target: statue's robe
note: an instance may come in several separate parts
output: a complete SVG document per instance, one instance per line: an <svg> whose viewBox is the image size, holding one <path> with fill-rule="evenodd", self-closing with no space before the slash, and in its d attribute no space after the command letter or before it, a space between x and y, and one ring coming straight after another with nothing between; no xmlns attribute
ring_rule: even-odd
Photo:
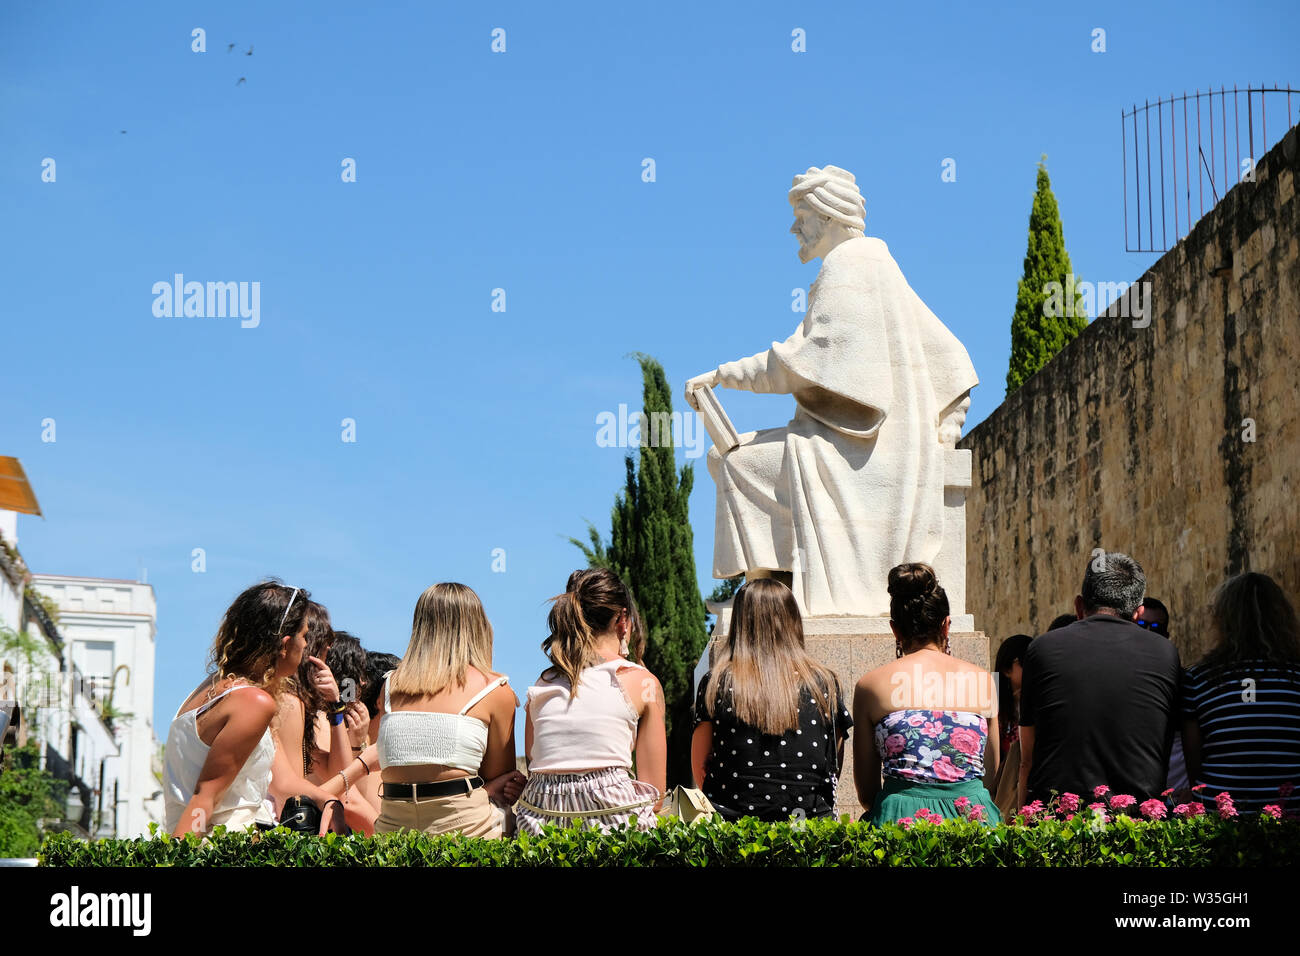
<svg viewBox="0 0 1300 956"><path fill-rule="evenodd" d="M805 614L888 614L887 572L898 563L935 560L943 538L944 460L938 432L941 416L979 382L965 348L910 288L883 240L855 236L829 251L810 291L805 318L792 337L765 352L719 367L719 386L794 395L798 410L788 426L744 434L738 447L722 455L713 447L707 461L718 491L713 575L722 578L760 569L792 571L795 591Z"/></svg>

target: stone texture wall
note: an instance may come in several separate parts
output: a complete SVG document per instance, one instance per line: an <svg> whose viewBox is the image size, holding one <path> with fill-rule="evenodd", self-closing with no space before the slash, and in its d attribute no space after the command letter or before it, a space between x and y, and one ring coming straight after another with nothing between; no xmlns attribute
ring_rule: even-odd
<svg viewBox="0 0 1300 956"><path fill-rule="evenodd" d="M1271 574L1295 602L1300 603L1300 411L1300 205L1297 199L1297 126L1259 162L1256 182L1239 184L1140 280L1151 282L1151 322L1145 329L1110 309L958 443L974 453L974 475L967 507L967 608L992 647L1012 633L1041 633L1056 614L1070 612L1093 547L1130 553L1141 563L1149 579L1148 592L1170 606L1173 637L1186 663L1198 657L1210 644L1204 621L1210 594L1226 577L1247 569ZM1246 440L1244 418L1254 420L1254 442Z"/></svg>

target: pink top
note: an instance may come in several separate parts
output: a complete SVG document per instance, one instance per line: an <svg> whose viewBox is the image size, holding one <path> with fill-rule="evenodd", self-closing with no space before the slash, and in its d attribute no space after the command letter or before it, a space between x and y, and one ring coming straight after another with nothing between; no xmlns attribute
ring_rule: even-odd
<svg viewBox="0 0 1300 956"><path fill-rule="evenodd" d="M639 716L618 678L618 671L629 668L645 670L639 665L619 657L581 671L578 697L570 697L570 684L562 674L549 681L543 679L527 690L527 707L533 726L532 754L528 770L537 773L564 773L609 768L630 769Z"/></svg>

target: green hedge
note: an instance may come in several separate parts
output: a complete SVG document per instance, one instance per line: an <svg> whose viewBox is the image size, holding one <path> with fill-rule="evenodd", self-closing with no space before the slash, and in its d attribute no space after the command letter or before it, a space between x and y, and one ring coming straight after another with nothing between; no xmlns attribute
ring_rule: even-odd
<svg viewBox="0 0 1300 956"><path fill-rule="evenodd" d="M305 837L286 831L225 833L221 827L206 843L194 834L180 840L164 835L152 839L79 841L63 833L49 836L41 849L41 865L57 867L126 866L766 866L1117 866L1190 867L1283 866L1300 859L1300 822L1260 817L1225 820L1207 816L1184 821L1158 822L1121 817L1105 825L1083 813L1070 821L1048 820L1030 827L1019 823L988 828L963 820L878 827L823 819L791 824L769 824L749 819L734 824L665 822L652 831L603 834L594 831L550 830L539 838L485 840L407 832L366 837Z"/></svg>

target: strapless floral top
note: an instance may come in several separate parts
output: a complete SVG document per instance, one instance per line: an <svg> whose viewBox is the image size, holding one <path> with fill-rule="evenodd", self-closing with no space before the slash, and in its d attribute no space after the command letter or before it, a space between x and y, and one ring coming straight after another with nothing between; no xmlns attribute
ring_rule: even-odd
<svg viewBox="0 0 1300 956"><path fill-rule="evenodd" d="M984 774L983 757L988 734L988 720L978 714L956 711L902 710L889 713L875 726L875 741L881 759L884 776L914 781L957 782L982 778Z"/></svg>

